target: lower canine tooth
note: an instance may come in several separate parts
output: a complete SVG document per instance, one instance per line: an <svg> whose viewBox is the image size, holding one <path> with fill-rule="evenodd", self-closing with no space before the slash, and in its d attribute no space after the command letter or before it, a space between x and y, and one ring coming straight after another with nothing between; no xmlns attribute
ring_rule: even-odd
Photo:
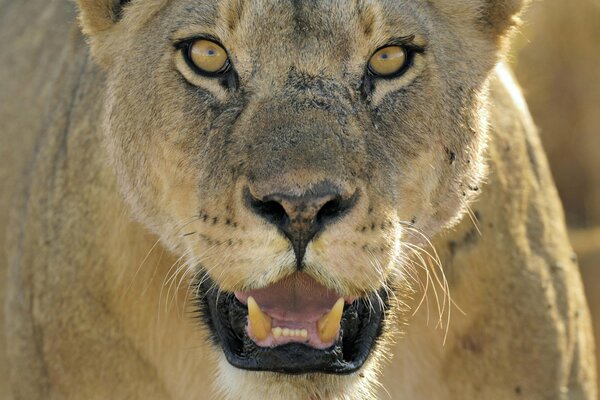
<svg viewBox="0 0 600 400"><path fill-rule="evenodd" d="M343 298L339 298L329 313L319 319L317 323L317 328L320 339L324 342L327 343L332 341L336 338L339 331L341 319L345 302Z"/></svg>
<svg viewBox="0 0 600 400"><path fill-rule="evenodd" d="M248 297L247 301L248 305L249 330L257 340L266 340L271 332L272 318L263 312L258 305L253 297Z"/></svg>

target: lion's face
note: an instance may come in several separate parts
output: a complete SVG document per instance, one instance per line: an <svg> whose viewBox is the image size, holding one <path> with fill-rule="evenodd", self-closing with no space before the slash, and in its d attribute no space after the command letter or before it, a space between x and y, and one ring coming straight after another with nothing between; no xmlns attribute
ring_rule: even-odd
<svg viewBox="0 0 600 400"><path fill-rule="evenodd" d="M107 67L106 142L124 194L138 218L157 233L187 264L200 285L205 318L220 346L214 347L235 367L223 362L221 378L225 383L234 375L251 383L257 377L245 369L265 371L263 379L272 379L264 394L292 388L306 395L334 396L352 387L360 372L368 376L384 321L400 311L390 305L387 289L393 287L401 300L408 283L405 262L414 244L456 222L476 191L483 172L482 154L486 135L486 79L496 60L497 42L491 30L476 28L475 7L465 0L453 8L444 2L396 1L355 1L177 0L168 2L135 1L125 7L118 31L103 51L112 53Z"/></svg>

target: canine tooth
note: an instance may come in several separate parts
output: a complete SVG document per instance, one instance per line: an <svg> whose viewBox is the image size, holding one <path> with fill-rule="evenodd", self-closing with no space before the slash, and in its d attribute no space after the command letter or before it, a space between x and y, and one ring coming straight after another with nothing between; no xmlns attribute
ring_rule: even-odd
<svg viewBox="0 0 600 400"><path fill-rule="evenodd" d="M262 311L259 306L256 302L254 298L250 296L247 300L248 306L248 310L249 328L257 340L265 340L269 335L271 331L272 321L271 317Z"/></svg>
<svg viewBox="0 0 600 400"><path fill-rule="evenodd" d="M281 337L282 333L282 328L278 327L274 327L272 331L274 338L278 338Z"/></svg>
<svg viewBox="0 0 600 400"><path fill-rule="evenodd" d="M283 328L282 333L282 335L286 337L289 336L290 336L290 329L288 328Z"/></svg>
<svg viewBox="0 0 600 400"><path fill-rule="evenodd" d="M338 333L340 326L341 319L345 302L343 298L339 298L329 313L319 319L317 323L317 328L319 335L320 339L325 343L330 342L335 339Z"/></svg>

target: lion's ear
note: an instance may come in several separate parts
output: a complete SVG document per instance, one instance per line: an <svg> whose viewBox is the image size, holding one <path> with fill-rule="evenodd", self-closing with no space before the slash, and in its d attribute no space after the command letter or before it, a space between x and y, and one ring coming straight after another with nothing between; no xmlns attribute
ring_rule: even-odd
<svg viewBox="0 0 600 400"><path fill-rule="evenodd" d="M79 10L79 23L82 31L88 38L92 53L95 59L101 64L107 66L110 62L110 38L114 39L113 34L114 28L121 18L124 6L130 0L76 0Z"/></svg>
<svg viewBox="0 0 600 400"><path fill-rule="evenodd" d="M520 14L530 0L432 0L433 4L458 25L475 25L478 31L486 33L496 39L504 37L512 28L518 24Z"/></svg>
<svg viewBox="0 0 600 400"><path fill-rule="evenodd" d="M91 36L105 32L111 29L120 18L122 10L127 0L77 0L79 11L79 19L82 30L86 35Z"/></svg>
<svg viewBox="0 0 600 400"><path fill-rule="evenodd" d="M479 20L482 24L482 27L489 30L493 33L499 35L503 35L513 27L518 24L518 17L522 11L529 2L529 0L475 0L477 8L479 12Z"/></svg>

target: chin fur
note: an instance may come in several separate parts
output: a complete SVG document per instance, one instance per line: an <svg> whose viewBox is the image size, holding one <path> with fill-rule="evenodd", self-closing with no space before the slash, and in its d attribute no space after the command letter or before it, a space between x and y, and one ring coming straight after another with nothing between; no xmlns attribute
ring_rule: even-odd
<svg viewBox="0 0 600 400"><path fill-rule="evenodd" d="M376 398L377 378L379 372L376 366L380 358L379 354L373 354L365 367L355 374L343 376L318 374L302 375L287 375L272 373L243 371L232 366L226 361L225 356L220 356L219 365L216 377L215 388L219 399L230 399L261 400L267 399L278 400L367 400Z"/></svg>

